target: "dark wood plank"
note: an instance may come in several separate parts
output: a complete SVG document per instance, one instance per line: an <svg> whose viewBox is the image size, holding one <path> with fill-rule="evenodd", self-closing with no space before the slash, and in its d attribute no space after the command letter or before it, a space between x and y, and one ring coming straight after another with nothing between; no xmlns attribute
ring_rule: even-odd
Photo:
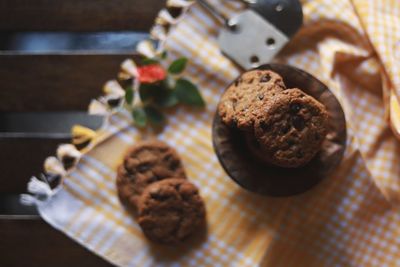
<svg viewBox="0 0 400 267"><path fill-rule="evenodd" d="M146 31L151 27L158 12L165 4L164 0L78 0L0 0L0 30L5 31L11 30L14 31L74 31L129 30Z"/></svg>
<svg viewBox="0 0 400 267"><path fill-rule="evenodd" d="M33 55L6 53L8 54L0 54L0 80L2 81L0 87L0 99L7 99L0 104L0 111L43 111L78 110L86 110L91 99L100 95L102 91L102 86L107 80L116 78L121 62L132 55L124 54L100 55L73 55L63 54L41 55Z"/></svg>
<svg viewBox="0 0 400 267"><path fill-rule="evenodd" d="M19 267L37 266L46 267L64 267L77 266L94 267L113 266L94 254L93 254L67 237L62 233L54 229L43 221L39 219L35 220L5 219L0 219L0 247L1 255L0 266Z"/></svg>
<svg viewBox="0 0 400 267"><path fill-rule="evenodd" d="M37 175L43 171L43 164L46 157L55 155L57 146L61 143L70 143L70 140L66 139L45 139L9 138L0 138L0 171L1 169L0 178L0 193L17 193L26 192L27 183L32 175Z"/></svg>
<svg viewBox="0 0 400 267"><path fill-rule="evenodd" d="M53 112L0 112L0 138L8 137L17 138L48 138L52 139L57 138L69 138L71 135L71 130L74 125L78 124L95 130L101 127L103 120L102 116L89 115L87 111Z"/></svg>
<svg viewBox="0 0 400 267"><path fill-rule="evenodd" d="M18 194L12 194L0 193L0 220L5 219L13 218L14 219L28 219L40 218L36 206L31 206L23 205L20 200L22 195Z"/></svg>

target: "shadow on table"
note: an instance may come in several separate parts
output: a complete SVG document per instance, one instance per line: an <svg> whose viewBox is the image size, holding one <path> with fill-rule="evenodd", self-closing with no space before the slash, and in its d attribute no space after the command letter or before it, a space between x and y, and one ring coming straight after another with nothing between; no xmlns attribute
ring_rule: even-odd
<svg viewBox="0 0 400 267"><path fill-rule="evenodd" d="M344 161L342 167L331 176L309 191L299 195L285 198L276 198L257 196L240 189L231 197L244 199L249 203L256 205L258 211L258 227L272 233L272 238L265 251L261 266L320 266L330 262L339 263L344 266L351 264L354 257L354 246L363 242L365 233L369 231L370 223L390 209L390 205L384 198L370 177L360 154L356 151ZM365 177L362 173L366 173Z"/></svg>
<svg viewBox="0 0 400 267"><path fill-rule="evenodd" d="M208 225L205 223L200 229L200 231L188 237L185 241L180 244L175 244L170 246L166 245L161 245L154 243L150 243L150 252L154 257L156 262L171 263L175 262L186 255L195 250L199 248L207 239L208 229Z"/></svg>
<svg viewBox="0 0 400 267"><path fill-rule="evenodd" d="M245 198L247 203L253 203L259 209L258 216L258 228L264 230L272 235L270 242L266 247L261 266L301 266L306 263L312 265L321 262L317 255L325 255L330 252L324 250L329 246L324 246L331 240L337 240L331 223L338 217L337 208L340 204L343 193L335 192L335 188L343 179L347 179L345 175L335 175L330 178L325 180L314 188L302 194L289 197L278 198L257 196L247 197L248 193L243 191L239 191L233 196L236 198ZM344 262L348 262L346 257L346 251L334 244L330 244L332 251L334 250L341 255ZM257 234L257 230L249 228L250 235ZM319 245L320 240L325 240L326 244ZM330 204L324 204L327 200Z"/></svg>

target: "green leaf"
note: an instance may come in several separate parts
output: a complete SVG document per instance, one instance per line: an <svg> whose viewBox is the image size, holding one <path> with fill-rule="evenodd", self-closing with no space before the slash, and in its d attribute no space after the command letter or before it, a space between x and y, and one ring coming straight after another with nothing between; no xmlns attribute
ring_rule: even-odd
<svg viewBox="0 0 400 267"><path fill-rule="evenodd" d="M153 101L159 91L162 90L162 85L157 83L158 84L141 84L139 90L140 97L143 103L144 102L149 102Z"/></svg>
<svg viewBox="0 0 400 267"><path fill-rule="evenodd" d="M136 107L138 108L133 109L132 114L132 116L134 120L134 124L139 127L142 128L146 126L147 124L147 118L146 113L144 109L140 107Z"/></svg>
<svg viewBox="0 0 400 267"><path fill-rule="evenodd" d="M188 105L201 107L205 106L205 103L196 85L185 79L182 78L177 80L175 89L177 98L178 98L179 102L183 103Z"/></svg>
<svg viewBox="0 0 400 267"><path fill-rule="evenodd" d="M168 71L169 73L174 74L179 74L185 69L188 59L184 57L183 57L176 60L169 66Z"/></svg>
<svg viewBox="0 0 400 267"><path fill-rule="evenodd" d="M161 82L156 84L141 84L139 90L140 97L143 103L153 103L161 107L171 107L177 104L178 103L178 99L174 90L167 89L165 80Z"/></svg>
<svg viewBox="0 0 400 267"><path fill-rule="evenodd" d="M176 94L174 90L166 89L162 89L159 94L156 95L155 99L154 99L156 104L161 107L171 107L175 106L179 102Z"/></svg>
<svg viewBox="0 0 400 267"><path fill-rule="evenodd" d="M125 90L125 99L127 104L131 105L134 99L134 95L133 88L130 86L128 86Z"/></svg>
<svg viewBox="0 0 400 267"><path fill-rule="evenodd" d="M142 60L140 65L144 65L142 66L156 64L160 64L160 63L157 59L151 58L146 58Z"/></svg>
<svg viewBox="0 0 400 267"><path fill-rule="evenodd" d="M161 59L163 59L163 60L167 58L168 56L168 52L165 50L164 50L161 55Z"/></svg>
<svg viewBox="0 0 400 267"><path fill-rule="evenodd" d="M145 106L145 112L150 123L157 126L164 124L165 120L165 118L163 114L157 109L156 108L151 106L147 106L146 108Z"/></svg>

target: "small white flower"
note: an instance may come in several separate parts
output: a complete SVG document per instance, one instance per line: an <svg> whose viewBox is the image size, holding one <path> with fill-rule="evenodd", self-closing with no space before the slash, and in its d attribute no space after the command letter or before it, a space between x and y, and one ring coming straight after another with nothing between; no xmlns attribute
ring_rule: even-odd
<svg viewBox="0 0 400 267"><path fill-rule="evenodd" d="M158 15L155 21L156 26L157 25L160 25L166 27L170 27L171 23L171 22L167 20L168 19L164 17L166 16L162 16Z"/></svg>
<svg viewBox="0 0 400 267"><path fill-rule="evenodd" d="M184 13L186 13L190 6L191 5L195 2L194 1L174 0L168 0L167 3L167 9L170 14L176 21L180 19Z"/></svg>
<svg viewBox="0 0 400 267"><path fill-rule="evenodd" d="M148 58L153 58L157 56L157 51L153 43L149 40L146 40L139 42L136 49L138 53L139 53Z"/></svg>
<svg viewBox="0 0 400 267"><path fill-rule="evenodd" d="M157 21L163 22L164 25L166 22L170 24L176 24L179 20L179 18L173 18L171 14L165 9L162 9L158 14L156 21L157 24Z"/></svg>
<svg viewBox="0 0 400 267"><path fill-rule="evenodd" d="M162 9L158 14L155 20L156 24L162 25L168 27L172 24L176 24L179 20L181 17L181 15L177 17L175 17L167 10L169 9ZM167 8L176 8L181 9L181 14L184 14L188 9L194 2L195 1L175 0L168 0L166 4Z"/></svg>
<svg viewBox="0 0 400 267"><path fill-rule="evenodd" d="M121 65L121 70L122 68L123 72L128 74L132 77L138 77L138 72L136 63L131 59L127 59L123 61Z"/></svg>
<svg viewBox="0 0 400 267"><path fill-rule="evenodd" d="M99 100L101 103L105 103L108 107L112 109L117 108L122 106L124 102L122 97L118 97L111 95L107 95L99 98Z"/></svg>
<svg viewBox="0 0 400 267"><path fill-rule="evenodd" d="M103 88L104 93L107 95L112 96L116 98L121 98L125 96L125 91L116 80L112 80L107 82L106 82Z"/></svg>
<svg viewBox="0 0 400 267"><path fill-rule="evenodd" d="M79 160L81 156L81 152L78 151L74 145L70 144L63 144L58 147L58 148L56 153L59 160L63 165L65 169L68 169L76 164Z"/></svg>
<svg viewBox="0 0 400 267"><path fill-rule="evenodd" d="M63 176L66 174L66 170L64 168L62 163L55 157L49 157L45 160L44 165L44 169L46 173L48 173Z"/></svg>
<svg viewBox="0 0 400 267"><path fill-rule="evenodd" d="M168 7L172 6L173 7L184 7L182 8L188 7L194 3L194 1L180 0L167 0L166 6Z"/></svg>
<svg viewBox="0 0 400 267"><path fill-rule="evenodd" d="M99 102L105 104L109 107L114 108L118 107L122 105L123 101L122 101L125 96L125 91L121 86L116 80L107 81L103 88L103 90L105 94L105 96L99 98Z"/></svg>
<svg viewBox="0 0 400 267"><path fill-rule="evenodd" d="M154 39L156 40L165 41L167 37L167 32L165 27L161 25L157 25L153 26L150 32L150 36Z"/></svg>
<svg viewBox="0 0 400 267"><path fill-rule="evenodd" d="M118 74L118 79L124 81L128 80L132 78L132 75L129 74L124 71L120 71Z"/></svg>
<svg viewBox="0 0 400 267"><path fill-rule="evenodd" d="M110 112L109 111L106 104L104 102L94 99L90 102L89 106L88 111L90 115L106 115Z"/></svg>

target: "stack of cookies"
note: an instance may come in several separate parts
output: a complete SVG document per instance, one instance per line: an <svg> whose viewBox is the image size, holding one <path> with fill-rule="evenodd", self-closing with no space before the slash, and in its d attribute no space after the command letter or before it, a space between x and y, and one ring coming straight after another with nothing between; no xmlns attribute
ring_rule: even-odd
<svg viewBox="0 0 400 267"><path fill-rule="evenodd" d="M168 244L180 242L192 233L202 227L205 221L205 206L203 201L196 186L188 181L181 161L176 151L163 142L157 141L145 141L137 144L129 149L124 157L123 163L119 166L117 174L117 189L120 200L128 209L134 213L136 218L144 233L151 240L160 243L164 243Z"/></svg>
<svg viewBox="0 0 400 267"><path fill-rule="evenodd" d="M306 165L317 154L320 149L328 131L328 114L325 106L309 95L297 88L287 88L281 76L269 70L252 70L245 73L230 85L222 97L217 110L223 123L243 132L250 150L258 158L269 164L286 168L296 168Z"/></svg>

